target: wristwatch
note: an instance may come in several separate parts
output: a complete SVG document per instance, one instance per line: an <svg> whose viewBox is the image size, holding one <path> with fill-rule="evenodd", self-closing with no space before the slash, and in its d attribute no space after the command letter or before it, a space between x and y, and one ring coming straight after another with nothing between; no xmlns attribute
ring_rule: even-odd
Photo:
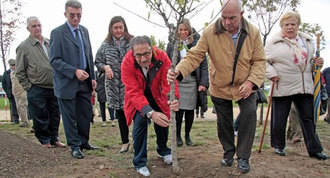
<svg viewBox="0 0 330 178"><path fill-rule="evenodd" d="M146 114L146 117L149 119L151 119L152 115L154 111L152 110Z"/></svg>

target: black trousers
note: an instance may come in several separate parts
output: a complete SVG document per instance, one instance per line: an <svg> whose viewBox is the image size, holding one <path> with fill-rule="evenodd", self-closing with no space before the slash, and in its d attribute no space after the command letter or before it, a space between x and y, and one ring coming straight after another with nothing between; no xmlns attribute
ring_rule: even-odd
<svg viewBox="0 0 330 178"><path fill-rule="evenodd" d="M14 96L10 97L12 98L8 98L10 105L10 110L11 118L13 119L12 122L17 123L19 123L19 117L17 109L16 102Z"/></svg>
<svg viewBox="0 0 330 178"><path fill-rule="evenodd" d="M181 128L182 124L183 116L185 117L185 136L189 136L193 123L194 119L194 110L186 110L180 109L178 110L180 111L176 112L176 119L177 133L177 137L180 137L181 135Z"/></svg>
<svg viewBox="0 0 330 178"><path fill-rule="evenodd" d="M99 102L100 111L101 113L102 121L105 122L106 120L106 102ZM115 109L109 108L108 109L110 117L110 120L114 120L115 119L114 110Z"/></svg>
<svg viewBox="0 0 330 178"><path fill-rule="evenodd" d="M212 101L214 104L217 116L217 121L218 137L223 147L224 151L224 158L228 159L232 159L236 151L237 150L237 158L248 159L250 158L256 127L256 97L254 92L246 99L242 99L237 102L239 106L240 112L240 118L238 122L238 130L237 145L237 149L236 149L234 141L233 118L233 109L232 100L227 100L211 96Z"/></svg>
<svg viewBox="0 0 330 178"><path fill-rule="evenodd" d="M319 139L316 133L313 115L313 95L309 94L299 94L295 95L281 97L272 97L272 104L271 127L271 146L275 148L285 149L285 140L286 142L285 136L287 120L290 110L293 101L299 114L299 120L302 130L306 147L308 152L310 155L316 153L322 152L322 147Z"/></svg>
<svg viewBox="0 0 330 178"><path fill-rule="evenodd" d="M118 119L119 126L120 132L122 143L123 144L125 144L129 142L129 138L128 140L129 134L129 127L128 129L126 118L123 110L121 108L120 110L116 110L116 115Z"/></svg>
<svg viewBox="0 0 330 178"><path fill-rule="evenodd" d="M75 98L71 99L64 99L58 98L60 109L62 116L64 129L66 137L67 143L72 149L78 149L82 145L88 144L89 139L90 125L92 118L92 111L91 96L92 92L89 87L87 82L85 81L83 82L79 82L79 90L77 93Z"/></svg>
<svg viewBox="0 0 330 178"><path fill-rule="evenodd" d="M35 135L41 144L55 144L56 141L58 141L58 130L60 122L60 116L57 98L54 95L54 89L42 88L36 85L32 85L27 94L29 112L33 120L33 127L35 131Z"/></svg>

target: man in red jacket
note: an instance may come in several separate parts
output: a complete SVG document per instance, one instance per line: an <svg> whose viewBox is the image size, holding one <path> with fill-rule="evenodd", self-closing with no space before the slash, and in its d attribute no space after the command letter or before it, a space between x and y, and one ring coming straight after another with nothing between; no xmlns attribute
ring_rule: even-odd
<svg viewBox="0 0 330 178"><path fill-rule="evenodd" d="M167 147L168 135L168 130L170 114L170 109L176 111L178 110L178 101L176 100L168 103L168 95L170 88L166 76L171 64L170 60L165 52L152 47L150 38L146 36L139 36L132 39L131 44L132 50L129 51L124 58L121 67L122 80L125 86L124 110L128 126L134 120L133 132L134 148L134 154L133 163L138 173L148 177L151 174L146 166L147 162L147 138L148 124L151 120L155 122L154 127L157 138L157 154L163 159L166 164L172 164L172 159L171 150ZM176 96L179 96L178 91L176 86Z"/></svg>

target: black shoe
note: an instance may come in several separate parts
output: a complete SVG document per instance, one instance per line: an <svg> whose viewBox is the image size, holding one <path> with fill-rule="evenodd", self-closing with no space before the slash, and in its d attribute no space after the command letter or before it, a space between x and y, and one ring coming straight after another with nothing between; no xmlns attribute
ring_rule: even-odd
<svg viewBox="0 0 330 178"><path fill-rule="evenodd" d="M225 158L221 160L221 165L227 167L231 167L233 163L233 159L227 159Z"/></svg>
<svg viewBox="0 0 330 178"><path fill-rule="evenodd" d="M180 147L184 144L183 143L181 136L177 136L177 146Z"/></svg>
<svg viewBox="0 0 330 178"><path fill-rule="evenodd" d="M330 118L327 118L323 120L329 124L330 124Z"/></svg>
<svg viewBox="0 0 330 178"><path fill-rule="evenodd" d="M328 156L325 154L321 152L317 153L315 153L310 155L310 157L315 158L319 160L324 160L328 159Z"/></svg>
<svg viewBox="0 0 330 178"><path fill-rule="evenodd" d="M186 145L189 146L191 146L193 144L191 140L189 135L187 136L185 136Z"/></svg>
<svg viewBox="0 0 330 178"><path fill-rule="evenodd" d="M275 153L281 156L286 156L286 151L285 153L284 149L275 148Z"/></svg>
<svg viewBox="0 0 330 178"><path fill-rule="evenodd" d="M238 169L240 169L240 170L244 175L244 173L248 173L250 169L249 161L246 159L238 159Z"/></svg>
<svg viewBox="0 0 330 178"><path fill-rule="evenodd" d="M82 153L80 149L73 149L71 153L72 157L78 159L83 159L84 158L84 154Z"/></svg>
<svg viewBox="0 0 330 178"><path fill-rule="evenodd" d="M83 149L88 150L95 150L99 149L99 148L89 144L83 144L85 145L81 145L80 148L81 150L85 150Z"/></svg>

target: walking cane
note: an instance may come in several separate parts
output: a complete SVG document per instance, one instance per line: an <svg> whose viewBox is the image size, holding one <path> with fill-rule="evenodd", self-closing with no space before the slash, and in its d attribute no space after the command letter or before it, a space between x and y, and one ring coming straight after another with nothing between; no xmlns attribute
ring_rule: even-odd
<svg viewBox="0 0 330 178"><path fill-rule="evenodd" d="M262 135L260 143L258 152L261 153L261 151L263 143L265 132L267 127L267 123L270 109L271 109L272 99L273 92L275 84L275 82L272 82L272 86L270 95L269 96L269 100L267 109L266 118L264 124L263 132Z"/></svg>

